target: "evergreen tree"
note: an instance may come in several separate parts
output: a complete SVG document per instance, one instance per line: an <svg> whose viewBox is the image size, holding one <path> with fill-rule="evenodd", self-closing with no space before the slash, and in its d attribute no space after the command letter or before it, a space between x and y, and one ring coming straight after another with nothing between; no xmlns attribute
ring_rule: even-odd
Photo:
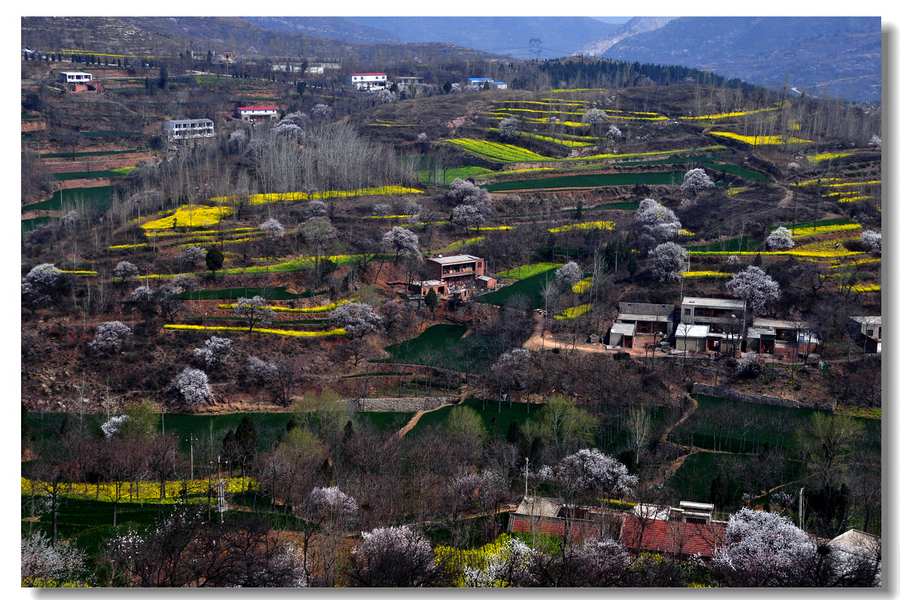
<svg viewBox="0 0 900 600"><path fill-rule="evenodd" d="M207 248L206 258L205 258L208 269L214 273L222 267L224 260L224 254L216 246L212 245Z"/></svg>

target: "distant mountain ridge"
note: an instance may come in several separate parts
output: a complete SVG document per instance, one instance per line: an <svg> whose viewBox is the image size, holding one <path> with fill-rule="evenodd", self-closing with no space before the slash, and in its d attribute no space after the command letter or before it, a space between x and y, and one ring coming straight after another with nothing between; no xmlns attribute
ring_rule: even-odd
<svg viewBox="0 0 900 600"><path fill-rule="evenodd" d="M620 26L604 22L588 17L516 17L346 17L351 21L375 29L386 31L407 42L443 42L496 54L507 55L517 59L552 58L570 55L586 44L613 34Z"/></svg>
<svg viewBox="0 0 900 600"><path fill-rule="evenodd" d="M678 17L636 17L628 21L608 37L603 39L594 41L584 46L575 53L590 56L602 56L604 52L619 42L628 37L642 33L658 29Z"/></svg>
<svg viewBox="0 0 900 600"><path fill-rule="evenodd" d="M789 86L813 95L828 94L858 101L881 102L881 19L876 17L682 17L671 21L661 28L626 37L601 54L604 58L622 61L684 66L713 71L727 78L737 78L774 89L782 89L787 74Z"/></svg>

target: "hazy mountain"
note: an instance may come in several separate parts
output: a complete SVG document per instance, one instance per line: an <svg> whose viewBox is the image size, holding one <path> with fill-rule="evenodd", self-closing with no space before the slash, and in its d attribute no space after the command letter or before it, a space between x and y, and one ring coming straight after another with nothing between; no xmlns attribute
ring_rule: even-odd
<svg viewBox="0 0 900 600"><path fill-rule="evenodd" d="M624 38L601 54L605 58L633 62L681 65L701 69L708 69L728 78L737 77L747 82L781 90L787 74L790 86L813 95L827 93L850 100L865 101L881 101L881 20L877 17L682 17L671 21L661 28Z"/></svg>
<svg viewBox="0 0 900 600"><path fill-rule="evenodd" d="M365 26L341 17L281 17L270 16L266 17L243 17L247 21L268 29L291 33L299 33L329 39L349 42L370 44L377 43L398 43L404 41L386 31Z"/></svg>
<svg viewBox="0 0 900 600"><path fill-rule="evenodd" d="M387 32L407 42L442 42L521 59L562 57L569 55L590 42L609 36L617 30L620 26L603 22L591 17L347 17L353 22Z"/></svg>
<svg viewBox="0 0 900 600"><path fill-rule="evenodd" d="M593 41L579 49L574 53L592 56L600 56L611 47L622 40L633 35L658 29L674 19L676 17L634 17L618 28L615 32L604 39Z"/></svg>

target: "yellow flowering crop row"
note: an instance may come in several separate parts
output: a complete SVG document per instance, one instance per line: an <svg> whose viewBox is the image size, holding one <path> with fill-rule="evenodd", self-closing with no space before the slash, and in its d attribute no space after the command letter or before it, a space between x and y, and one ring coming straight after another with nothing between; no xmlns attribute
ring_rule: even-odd
<svg viewBox="0 0 900 600"><path fill-rule="evenodd" d="M881 286L876 284L861 284L859 285L855 285L851 287L851 291L861 293L881 292Z"/></svg>
<svg viewBox="0 0 900 600"><path fill-rule="evenodd" d="M60 270L60 272L65 274L80 275L97 275L97 271L77 270Z"/></svg>
<svg viewBox="0 0 900 600"><path fill-rule="evenodd" d="M142 243L138 244L129 244L112 246L108 247L109 250L126 249L131 249L135 248L146 247L148 243Z"/></svg>
<svg viewBox="0 0 900 600"><path fill-rule="evenodd" d="M818 179L809 180L797 183L791 185L802 186L811 185L822 184L822 182L835 181L840 181L840 178L816 178Z"/></svg>
<svg viewBox="0 0 900 600"><path fill-rule="evenodd" d="M591 288L592 282L592 277L588 276L572 286L572 291L577 294L581 294Z"/></svg>
<svg viewBox="0 0 900 600"><path fill-rule="evenodd" d="M237 228L233 228L217 230L213 229L193 231L186 234L178 231L166 231L154 232L153 235L160 237L165 237L191 235L215 235L233 233L241 233L251 231L260 231L255 227L239 227Z"/></svg>
<svg viewBox="0 0 900 600"><path fill-rule="evenodd" d="M876 185L881 184L881 180L872 180L874 181L860 182L850 182L831 184L824 185L823 187L833 188L842 187L854 186L867 185Z"/></svg>
<svg viewBox="0 0 900 600"><path fill-rule="evenodd" d="M460 147L468 151L506 162L518 162L541 161L552 160L524 148L510 144L505 144L467 138L446 140L447 142Z"/></svg>
<svg viewBox="0 0 900 600"><path fill-rule="evenodd" d="M696 235L696 234L685 229L678 229L677 232L679 235L687 237L692 237Z"/></svg>
<svg viewBox="0 0 900 600"><path fill-rule="evenodd" d="M312 313L320 313L329 312L341 305L351 301L349 300L342 300L338 302L316 307L304 308L294 308L275 306L266 307L274 312L292 312L305 314ZM223 309L233 309L238 305L235 303L218 304L218 308Z"/></svg>
<svg viewBox="0 0 900 600"><path fill-rule="evenodd" d="M516 229L516 226L493 226L489 227L482 227L478 228L478 232L491 231L503 231Z"/></svg>
<svg viewBox="0 0 900 600"><path fill-rule="evenodd" d="M743 186L737 186L727 189L725 193L728 196L733 196L745 191L750 188Z"/></svg>
<svg viewBox="0 0 900 600"><path fill-rule="evenodd" d="M807 160L810 162L815 163L827 160L844 157L853 155L849 152L844 152L842 153L825 153L812 156L807 156Z"/></svg>
<svg viewBox="0 0 900 600"><path fill-rule="evenodd" d="M793 237L805 237L814 235L818 235L843 231L849 231L863 228L859 223L848 223L846 224L838 224L815 227L804 227L791 230Z"/></svg>
<svg viewBox="0 0 900 600"><path fill-rule="evenodd" d="M99 501L115 502L118 487L120 502L124 498L140 498L143 503L160 503L160 483L152 481L141 481L136 483L126 482L108 482L99 484ZM196 500L205 502L210 485L215 486L217 480L196 479L190 480L174 480L166 482L166 498L162 503L175 503L181 499L181 491L186 490L187 496ZM98 484L78 483L71 483L64 486L61 493L66 497L98 499ZM229 477L223 479L227 493L239 493L253 484L258 488L258 484L250 478ZM21 495L30 495L35 488L40 489L40 483L21 476Z"/></svg>
<svg viewBox="0 0 900 600"><path fill-rule="evenodd" d="M342 328L326 331L301 331L261 328L254 328L253 332L258 333L303 338L329 337L346 335L346 331ZM164 329L178 330L219 331L249 332L249 327L209 326L179 325L177 324L165 324Z"/></svg>
<svg viewBox="0 0 900 600"><path fill-rule="evenodd" d="M798 138L790 138L785 142L781 135L771 136L746 136L730 132L708 132L712 135L734 139L752 145L778 145L785 143L812 143L812 141Z"/></svg>
<svg viewBox="0 0 900 600"><path fill-rule="evenodd" d="M584 304L565 309L558 314L554 316L554 319L560 320L573 319L581 316L587 313L592 307L591 303Z"/></svg>
<svg viewBox="0 0 900 600"><path fill-rule="evenodd" d="M855 202L863 200L873 199L873 196L868 195L862 196L856 195L858 196L851 196L844 198L838 200L839 203L846 203Z"/></svg>
<svg viewBox="0 0 900 600"><path fill-rule="evenodd" d="M863 264L867 264L881 262L881 258L866 258L858 260L845 264L834 264L828 268L835 269L846 267L850 267L859 265Z"/></svg>
<svg viewBox="0 0 900 600"><path fill-rule="evenodd" d="M571 231L586 231L596 229L607 230L611 230L615 229L616 223L612 221L593 221L591 222L579 223L547 229L550 233L559 233Z"/></svg>
<svg viewBox="0 0 900 600"><path fill-rule="evenodd" d="M686 278L718 277L729 277L733 274L714 271L689 271L685 272L681 272L681 275Z"/></svg>
<svg viewBox="0 0 900 600"><path fill-rule="evenodd" d="M176 209L172 215L144 223L140 226L145 230L162 229L169 229L176 226L187 227L200 227L213 225L217 223L223 218L231 214L231 209L227 207L211 207L199 205L191 206L185 205Z"/></svg>
<svg viewBox="0 0 900 600"><path fill-rule="evenodd" d="M301 192L254 194L246 197L249 204L254 205L261 205L276 202L287 202L303 200L319 200L333 198L346 198L358 196L382 195L418 194L425 193L420 190L399 186L382 186L352 190L340 190L318 191L310 193ZM236 199L237 197L225 196L210 198L210 201L222 204Z"/></svg>
<svg viewBox="0 0 900 600"><path fill-rule="evenodd" d="M761 113L764 112L779 110L779 108L769 108L746 111L708 115L692 117L678 117L682 120L712 120L728 118Z"/></svg>
<svg viewBox="0 0 900 600"><path fill-rule="evenodd" d="M391 219L408 218L416 215L387 215L383 216L377 215L367 216L361 218L366 219Z"/></svg>

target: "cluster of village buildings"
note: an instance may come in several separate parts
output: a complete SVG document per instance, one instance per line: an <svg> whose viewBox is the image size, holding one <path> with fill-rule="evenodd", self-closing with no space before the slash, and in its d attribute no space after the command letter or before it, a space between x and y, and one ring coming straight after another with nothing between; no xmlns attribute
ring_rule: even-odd
<svg viewBox="0 0 900 600"><path fill-rule="evenodd" d="M423 78L398 76L389 81L386 73L353 73L346 78L350 85L360 91L373 92L390 88L396 83L401 92L423 83ZM164 122L164 132L169 142L181 140L209 138L215 136L215 126L212 119L196 119L170 120ZM102 84L94 80L91 73L75 71L63 71L58 74L58 81L74 92L93 91L102 91ZM249 106L235 108L234 118L247 122L274 121L278 119L279 112L277 106ZM507 84L490 78L467 78L467 85L482 87L489 86L493 89L507 89Z"/></svg>
<svg viewBox="0 0 900 600"><path fill-rule="evenodd" d="M618 313L605 341L609 349L672 349L680 353L709 353L738 356L743 352L755 352L779 358L802 358L817 352L819 340L807 321L764 318L748 315L746 299L688 297L682 298L681 305L626 302L620 302ZM500 286L497 279L485 274L485 260L471 255L439 256L425 260L429 279L402 284L397 293L406 300L421 302L432 289L439 299L469 300L479 293L495 290ZM881 316L853 316L848 327L857 334L856 339L868 352L881 352Z"/></svg>

